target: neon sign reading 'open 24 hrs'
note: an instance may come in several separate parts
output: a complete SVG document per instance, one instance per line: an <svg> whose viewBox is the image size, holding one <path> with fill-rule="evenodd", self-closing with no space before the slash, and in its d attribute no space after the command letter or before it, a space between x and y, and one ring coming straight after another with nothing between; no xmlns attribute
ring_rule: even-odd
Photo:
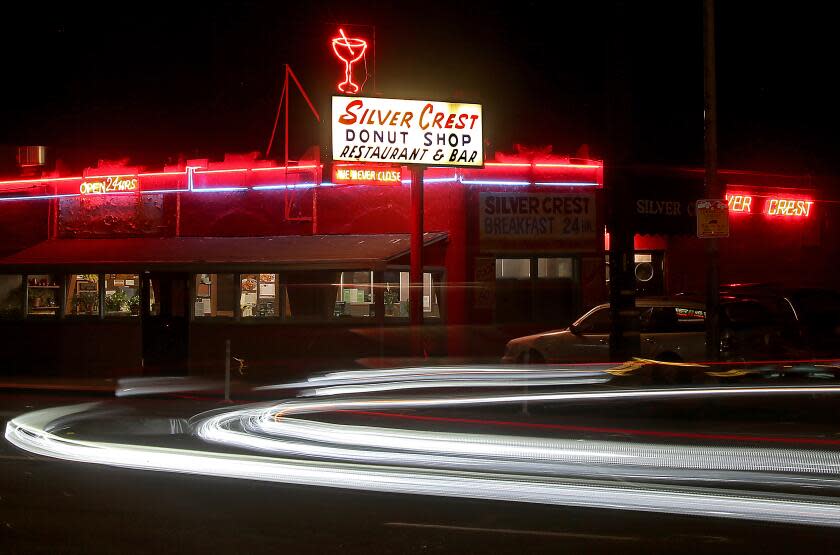
<svg viewBox="0 0 840 555"><path fill-rule="evenodd" d="M127 192L134 192L139 190L139 179L136 177L109 176L98 178L87 178L79 185L79 191L82 195Z"/></svg>
<svg viewBox="0 0 840 555"><path fill-rule="evenodd" d="M760 211L765 215L777 217L796 217L805 218L810 217L814 201L806 198L786 198L778 196L766 196ZM754 213L758 211L757 201L758 197L755 195L735 193L728 193L726 197L728 208L731 213Z"/></svg>

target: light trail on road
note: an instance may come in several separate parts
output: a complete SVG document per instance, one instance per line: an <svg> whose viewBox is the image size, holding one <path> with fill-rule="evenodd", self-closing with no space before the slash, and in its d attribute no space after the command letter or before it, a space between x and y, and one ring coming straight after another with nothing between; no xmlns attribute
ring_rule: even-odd
<svg viewBox="0 0 840 555"><path fill-rule="evenodd" d="M205 443L202 449L175 449L136 443L116 443L87 440L53 429L53 422L66 424L99 404L52 408L19 416L7 423L6 438L20 448L36 454L68 460L130 468L372 491L684 514L840 527L840 504L834 494L840 490L840 450L696 444L645 443L631 440L600 440L408 429L387 426L335 423L313 419L311 415L349 411L489 407L524 403L607 402L618 400L634 400L839 395L840 386L741 386L680 388L594 389L591 384L605 377L604 368L588 370L575 368L564 376L556 369L529 372L452 368L423 368L394 371L333 373L286 386L304 390L302 397L276 402L226 408L192 417L191 430ZM770 486L828 495L768 492ZM424 395L408 392L422 382L432 394ZM547 388L544 381L563 381L564 389ZM461 390L445 395L438 391L442 387ZM530 383L537 391L523 390Z"/></svg>

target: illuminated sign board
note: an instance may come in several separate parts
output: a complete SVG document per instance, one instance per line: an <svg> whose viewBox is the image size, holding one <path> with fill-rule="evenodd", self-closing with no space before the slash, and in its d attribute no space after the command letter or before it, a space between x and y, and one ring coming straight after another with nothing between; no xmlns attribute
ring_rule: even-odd
<svg viewBox="0 0 840 555"><path fill-rule="evenodd" d="M542 242L549 248L556 248L557 241L578 241L593 240L597 238L597 211L594 193L563 193L551 194L541 193L485 192L479 194L479 237L483 247L510 245L521 247L522 242Z"/></svg>
<svg viewBox="0 0 840 555"><path fill-rule="evenodd" d="M390 185L397 185L401 184L401 171L399 167L381 167L361 165L353 166L338 165L334 167L332 179L333 183L338 184Z"/></svg>
<svg viewBox="0 0 840 555"><path fill-rule="evenodd" d="M332 100L332 158L337 161L386 163L440 166L480 167L484 165L483 154L483 122L481 105L471 104L396 99L334 96Z"/></svg>
<svg viewBox="0 0 840 555"><path fill-rule="evenodd" d="M814 201L806 198L787 198L775 195L762 196L738 193L727 193L726 198L730 213L760 213L775 217L810 217ZM759 198L764 199L762 204Z"/></svg>
<svg viewBox="0 0 840 555"><path fill-rule="evenodd" d="M79 193L83 195L125 192L133 192L139 190L139 179L135 177L109 176L107 177L91 178L87 178L79 185Z"/></svg>

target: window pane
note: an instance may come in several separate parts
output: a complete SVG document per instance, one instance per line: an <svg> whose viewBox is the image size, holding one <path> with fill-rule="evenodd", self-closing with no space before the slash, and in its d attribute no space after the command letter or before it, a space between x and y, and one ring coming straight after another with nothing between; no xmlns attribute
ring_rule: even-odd
<svg viewBox="0 0 840 555"><path fill-rule="evenodd" d="M530 279L530 264L531 260L528 258L501 258L496 260L496 279Z"/></svg>
<svg viewBox="0 0 840 555"><path fill-rule="evenodd" d="M288 318L315 321L323 321L336 317L338 293L341 281L341 272L336 270L309 270L305 271L291 271L284 275L287 285L284 291L286 299L286 314Z"/></svg>
<svg viewBox="0 0 840 555"><path fill-rule="evenodd" d="M538 258L538 278L561 279L573 279L573 259L569 258Z"/></svg>
<svg viewBox="0 0 840 555"><path fill-rule="evenodd" d="M138 316L140 307L140 283L138 274L105 274L105 312L106 316Z"/></svg>
<svg viewBox="0 0 840 555"><path fill-rule="evenodd" d="M676 307L675 312L680 322L685 322L698 321L705 322L705 311L701 309L691 308Z"/></svg>
<svg viewBox="0 0 840 555"><path fill-rule="evenodd" d="M438 273L424 273L423 304L424 302L424 316L428 318L433 318L440 317L440 311L439 300L440 288L442 284L442 276Z"/></svg>
<svg viewBox="0 0 840 555"><path fill-rule="evenodd" d="M23 311L23 299L24 295L23 284L23 276L19 275L0 275L0 318L4 317L8 318L21 316Z"/></svg>
<svg viewBox="0 0 840 555"><path fill-rule="evenodd" d="M280 313L280 294L277 274L271 273L262 273L258 274L244 274L240 275L241 283L241 290L240 305L242 317L256 317L260 318L279 317Z"/></svg>
<svg viewBox="0 0 840 555"><path fill-rule="evenodd" d="M369 271L353 271L351 272L341 272L339 288L337 293L334 313L336 317L369 317L374 315L373 294L373 273Z"/></svg>
<svg viewBox="0 0 840 555"><path fill-rule="evenodd" d="M610 312L608 308L604 308L599 310L592 314L582 322L579 324L578 328L581 333L600 334L609 333L610 329Z"/></svg>
<svg viewBox="0 0 840 555"><path fill-rule="evenodd" d="M408 309L409 305L408 290L409 292L408 272L386 271L384 274L384 295L385 317L397 317L408 318L409 314Z"/></svg>
<svg viewBox="0 0 840 555"><path fill-rule="evenodd" d="M161 281L158 277L154 277L149 279L149 310L148 314L151 316L160 316Z"/></svg>
<svg viewBox="0 0 840 555"><path fill-rule="evenodd" d="M68 276L67 285L67 294L66 313L70 315L99 315L99 274L73 274Z"/></svg>
<svg viewBox="0 0 840 555"><path fill-rule="evenodd" d="M59 298L59 291L60 289L58 276L45 274L27 276L27 315L36 316L54 316L58 314Z"/></svg>
<svg viewBox="0 0 840 555"><path fill-rule="evenodd" d="M410 315L409 311L410 303L409 293L410 289L410 274L406 271L399 272L395 271L384 272L385 281L384 285L385 291L385 317L397 317L408 318ZM429 318L440 317L440 290L442 283L442 274L438 273L424 272L423 277L422 297L424 317Z"/></svg>
<svg viewBox="0 0 840 555"><path fill-rule="evenodd" d="M195 318L210 317L234 317L235 281L234 274L197 274L195 278L195 295L194 314Z"/></svg>
<svg viewBox="0 0 840 555"><path fill-rule="evenodd" d="M646 313L643 313L642 317L641 330L652 333L672 333L680 331L679 319L674 307L655 307Z"/></svg>

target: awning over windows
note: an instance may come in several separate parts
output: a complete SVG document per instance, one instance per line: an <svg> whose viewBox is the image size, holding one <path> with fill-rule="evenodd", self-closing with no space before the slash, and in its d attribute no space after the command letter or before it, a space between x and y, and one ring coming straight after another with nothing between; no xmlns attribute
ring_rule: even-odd
<svg viewBox="0 0 840 555"><path fill-rule="evenodd" d="M407 254L410 249L410 234L370 234L366 235L331 235L252 237L190 237L168 238L78 239L48 240L0 260L0 273L31 273L37 271L82 271L157 270L182 271L212 268L219 270L247 270L261 267L305 269L362 269L383 267L389 262ZM444 241L448 236L445 232L424 233L424 246Z"/></svg>

